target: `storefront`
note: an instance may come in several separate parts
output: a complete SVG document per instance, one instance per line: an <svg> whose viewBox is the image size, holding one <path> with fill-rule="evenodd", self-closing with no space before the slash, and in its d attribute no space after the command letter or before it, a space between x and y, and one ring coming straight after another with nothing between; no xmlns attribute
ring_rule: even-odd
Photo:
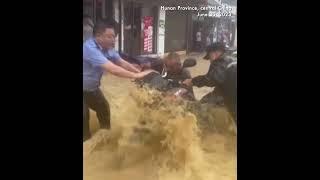
<svg viewBox="0 0 320 180"><path fill-rule="evenodd" d="M190 50L192 45L192 21L191 14L187 11L165 11L160 9L160 6L166 4L166 3L171 4L177 3L172 0L167 1L157 0L152 1L146 0L83 0L83 13L90 16L95 24L100 19L111 17L115 19L119 24L117 28L119 33L116 40L116 50L132 55L161 55L173 51L182 51L184 52ZM187 4L198 2L200 1L196 0L194 1L186 1Z"/></svg>
<svg viewBox="0 0 320 180"><path fill-rule="evenodd" d="M158 14L159 11L157 6L151 4L146 1L142 1L122 0L123 8L123 15L122 13L123 23L122 27L123 35L123 52L132 55L137 55L156 54L157 50Z"/></svg>
<svg viewBox="0 0 320 180"><path fill-rule="evenodd" d="M113 5L113 0L83 0L83 14L91 17L94 23L101 19L103 19L107 17L113 17L114 12Z"/></svg>
<svg viewBox="0 0 320 180"><path fill-rule="evenodd" d="M122 50L126 53L133 55L150 55L154 54L161 55L173 51L186 51L190 46L190 42L192 34L191 17L191 13L184 11L165 11L160 9L161 5L175 4L177 1L169 0L166 1L158 0L151 1L147 0L123 0L119 1L123 4L123 16L122 14L123 22L122 28L123 36L123 45ZM189 3L193 1L187 1L183 3Z"/></svg>
<svg viewBox="0 0 320 180"><path fill-rule="evenodd" d="M166 11L166 21L165 42L165 52L174 51L182 51L186 49L187 43L187 28L188 30L187 24L187 20L188 16L186 12L182 11Z"/></svg>
<svg viewBox="0 0 320 180"><path fill-rule="evenodd" d="M210 43L217 42L223 42L227 45L231 47L236 47L236 31L237 27L236 16L236 6L231 6L224 4L219 4L215 1L211 0L209 4L211 7L221 7L228 8L228 13L223 13L226 11L219 11L218 8L215 10L211 9L207 11L208 15L213 14L217 14L214 16L199 17L195 15L192 16L193 22L193 36L192 45L194 51L195 49L195 42L196 32L201 28L202 42L202 47L204 47ZM219 14L227 14L224 16L216 16ZM226 15L229 14L231 15Z"/></svg>

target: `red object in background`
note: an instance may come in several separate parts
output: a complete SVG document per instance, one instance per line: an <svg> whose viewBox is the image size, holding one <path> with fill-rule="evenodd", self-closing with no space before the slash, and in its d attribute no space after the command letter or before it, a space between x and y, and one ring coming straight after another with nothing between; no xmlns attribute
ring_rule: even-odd
<svg viewBox="0 0 320 180"><path fill-rule="evenodd" d="M143 33L144 33L143 40L144 38L143 43L143 48L145 53L152 53L152 49L153 49L152 45L153 27L153 17L151 16L145 16L143 19L144 26Z"/></svg>

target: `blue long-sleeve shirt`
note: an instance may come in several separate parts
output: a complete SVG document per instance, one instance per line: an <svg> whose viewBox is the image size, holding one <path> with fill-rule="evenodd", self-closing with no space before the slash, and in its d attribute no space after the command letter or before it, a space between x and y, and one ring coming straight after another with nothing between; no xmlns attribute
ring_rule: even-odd
<svg viewBox="0 0 320 180"><path fill-rule="evenodd" d="M111 49L105 50L96 42L95 38L91 38L84 42L83 47L83 90L86 91L93 91L98 89L99 88L101 79L104 71L101 65L106 63L110 61L114 63L120 59L120 57L118 53L115 49Z"/></svg>

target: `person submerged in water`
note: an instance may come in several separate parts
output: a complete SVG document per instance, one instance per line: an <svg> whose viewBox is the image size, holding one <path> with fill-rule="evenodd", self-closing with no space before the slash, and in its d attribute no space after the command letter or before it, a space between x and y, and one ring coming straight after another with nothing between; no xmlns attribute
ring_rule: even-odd
<svg viewBox="0 0 320 180"><path fill-rule="evenodd" d="M161 74L163 79L168 80L176 87L180 87L182 83L184 80L192 78L191 75L190 71L182 66L181 58L180 58L179 54L175 53L176 52L172 52L162 59L157 60L155 59L152 61L142 65L143 69L151 69L155 70ZM185 86L184 88L188 91L189 91L191 96L194 98L193 88Z"/></svg>

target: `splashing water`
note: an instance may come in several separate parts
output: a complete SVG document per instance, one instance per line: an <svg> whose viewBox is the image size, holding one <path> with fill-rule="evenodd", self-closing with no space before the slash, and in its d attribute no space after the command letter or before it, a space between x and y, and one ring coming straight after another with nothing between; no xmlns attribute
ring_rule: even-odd
<svg viewBox="0 0 320 180"><path fill-rule="evenodd" d="M92 138L84 143L84 180L114 179L125 180L141 179L148 180L205 180L209 179L228 180L236 180L236 139L233 133L226 133L229 126L228 114L221 108L215 108L214 110L206 111L211 116L205 116L200 112L190 111L185 104L174 103L163 98L158 92L141 89L137 89L127 84L131 92L117 97L117 101L111 103L112 123L112 130L100 130L96 132ZM111 96L114 100L116 94L107 94L107 98ZM207 127L214 127L215 130L202 128L207 124ZM96 118L93 115L91 119Z"/></svg>

